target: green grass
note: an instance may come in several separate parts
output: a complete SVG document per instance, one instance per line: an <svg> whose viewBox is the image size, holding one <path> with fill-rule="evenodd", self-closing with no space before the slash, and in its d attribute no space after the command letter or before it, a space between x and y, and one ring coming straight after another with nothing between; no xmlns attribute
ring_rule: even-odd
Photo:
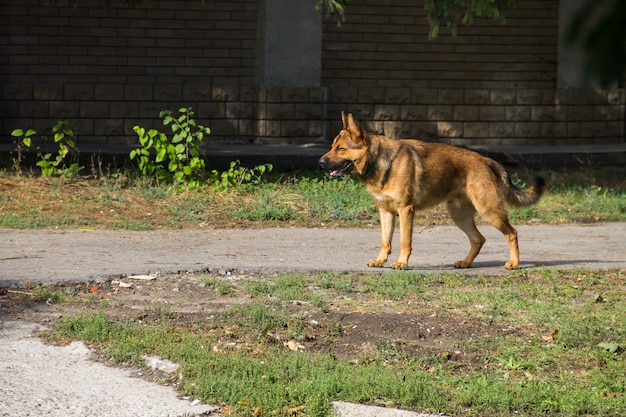
<svg viewBox="0 0 626 417"><path fill-rule="evenodd" d="M285 224L303 226L371 227L378 224L378 211L361 183L350 177L331 179L326 172L315 172L269 176L258 185L219 191L209 187L187 190L171 186L156 186L129 173L119 173L95 180L26 177L5 172L0 174L0 187L3 191L0 201L0 226L15 228L46 228L95 227L134 230L165 228L227 227L240 226L264 227ZM512 224L618 221L626 221L626 182L623 169L588 169L563 172L542 172L548 187L547 193L537 205L527 208L511 210ZM442 205L416 214L416 222L420 224L449 224L450 220ZM536 173L525 173L517 176L528 181Z"/></svg>
<svg viewBox="0 0 626 417"><path fill-rule="evenodd" d="M511 217L514 222L529 222L536 221L548 223L609 221L626 221L626 178L624 169L615 168L613 169L585 169L560 172L551 171L538 173L545 178L547 185L547 192L538 205L528 208L513 210ZM529 172L527 178L533 177Z"/></svg>
<svg viewBox="0 0 626 417"><path fill-rule="evenodd" d="M182 394L211 403L232 406L234 416L289 416L299 406L301 416L329 416L329 402L338 400L381 405L458 416L609 416L626 415L626 344L624 271L565 271L540 269L514 272L502 277L467 276L447 273L426 275L411 271L380 274L290 274L254 277L234 282L222 277L207 277L206 282L217 291L238 297L231 306L216 312L211 323L195 322L182 325L176 321L175 305L170 305L152 322L127 318L113 321L102 312L62 318L51 338L78 338L100 346L108 357L120 362L141 364L141 354L157 354L181 364L178 388ZM380 308L410 314L422 314L423 320L437 320L455 325L473 326L477 333L441 339L438 345L423 346L414 334L406 334L404 341L372 336L373 351L337 354L337 350L346 342L349 323L325 322L311 324L310 315L376 313ZM283 344L290 339L304 344L311 333L317 334L319 346L294 351ZM483 325L501 329L490 335L478 335Z"/></svg>

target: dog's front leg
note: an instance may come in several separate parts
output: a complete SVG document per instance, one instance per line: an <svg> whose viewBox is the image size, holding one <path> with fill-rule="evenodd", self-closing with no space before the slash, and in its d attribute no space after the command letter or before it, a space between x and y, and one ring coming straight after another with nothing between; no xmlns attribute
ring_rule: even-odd
<svg viewBox="0 0 626 417"><path fill-rule="evenodd" d="M409 256L411 255L412 249L412 235L414 216L414 210L412 204L399 210L400 230L400 254L398 260L391 265L392 268L397 269L407 269Z"/></svg>
<svg viewBox="0 0 626 417"><path fill-rule="evenodd" d="M395 215L382 207L379 208L381 231L381 248L378 257L368 262L368 266L373 267L382 267L387 260L389 255L391 252L391 246L395 223Z"/></svg>

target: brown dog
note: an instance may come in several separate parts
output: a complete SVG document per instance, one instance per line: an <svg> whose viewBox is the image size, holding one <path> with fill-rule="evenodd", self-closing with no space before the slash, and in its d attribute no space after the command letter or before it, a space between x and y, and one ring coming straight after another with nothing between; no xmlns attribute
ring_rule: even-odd
<svg viewBox="0 0 626 417"><path fill-rule="evenodd" d="M520 207L528 206L537 202L545 190L545 181L538 176L530 188L522 190L513 185L508 174L500 164L475 152L447 144L429 143L416 140L397 140L365 132L349 113L346 117L342 111L343 128L335 138L330 151L320 158L319 163L322 168L329 169L333 178L352 172L363 183L379 208L382 237L381 249L377 258L369 261L368 266L381 267L387 260L390 253L395 223L395 215L399 215L400 231L400 254L398 260L392 264L391 268L406 268L412 248L412 231L415 211L430 208L444 201L453 222L469 236L471 247L465 259L454 263L455 268L469 268L486 240L477 229L473 218L477 212L506 236L510 250L510 258L504 266L508 269L516 269L519 265L519 253L517 233L508 220L507 206Z"/></svg>

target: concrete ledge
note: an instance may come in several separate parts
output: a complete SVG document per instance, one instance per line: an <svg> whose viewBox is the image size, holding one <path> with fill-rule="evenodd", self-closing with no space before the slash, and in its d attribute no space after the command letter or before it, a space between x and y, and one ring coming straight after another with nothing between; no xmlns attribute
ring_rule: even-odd
<svg viewBox="0 0 626 417"><path fill-rule="evenodd" d="M544 146L491 146L471 147L476 151L490 157L508 167L525 167L551 169L563 169L600 166L626 167L626 143L621 144L588 145Z"/></svg>
<svg viewBox="0 0 626 417"><path fill-rule="evenodd" d="M599 145L541 146L485 146L469 148L490 157L511 169L526 167L534 169L565 169L600 166L626 167L626 143L621 144ZM242 165L250 167L267 163L273 164L275 172L286 172L298 170L314 170L319 169L317 161L329 148L330 144L313 143L298 145L270 145L210 143L204 147L206 154L205 159L209 168L221 170L227 169L231 161L239 160ZM78 144L80 164L89 167L94 159L104 166L122 167L130 163L127 155L135 147L128 145L116 145ZM13 144L1 144L0 149L0 167L10 167L14 148ZM37 155L33 150L25 153L26 163L35 164Z"/></svg>
<svg viewBox="0 0 626 417"><path fill-rule="evenodd" d="M440 414L435 415L389 408L374 406L370 406L337 401L332 403L331 403L335 410L337 416L342 417L446 417Z"/></svg>

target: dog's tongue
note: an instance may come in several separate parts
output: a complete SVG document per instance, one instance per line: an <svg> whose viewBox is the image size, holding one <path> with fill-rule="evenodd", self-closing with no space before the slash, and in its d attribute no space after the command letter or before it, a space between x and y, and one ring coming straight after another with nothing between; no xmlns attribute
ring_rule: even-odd
<svg viewBox="0 0 626 417"><path fill-rule="evenodd" d="M342 176L347 173L350 168L353 164L350 162L344 162L342 165L337 168L330 171L330 176L333 177L338 177Z"/></svg>

